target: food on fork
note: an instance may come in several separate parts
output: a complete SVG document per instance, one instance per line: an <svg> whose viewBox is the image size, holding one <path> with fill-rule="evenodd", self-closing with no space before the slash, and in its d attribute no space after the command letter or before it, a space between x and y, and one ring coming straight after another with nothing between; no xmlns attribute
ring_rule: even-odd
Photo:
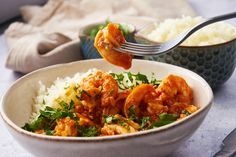
<svg viewBox="0 0 236 157"><path fill-rule="evenodd" d="M112 48L119 48L124 42L125 44L125 38L121 30L120 25L111 23L109 23L106 27L101 30L100 29L96 35L94 45L103 58L105 59L109 62L113 64L124 68L125 69L129 69L131 66L132 59L132 55L127 53L122 53L115 50Z"/></svg>

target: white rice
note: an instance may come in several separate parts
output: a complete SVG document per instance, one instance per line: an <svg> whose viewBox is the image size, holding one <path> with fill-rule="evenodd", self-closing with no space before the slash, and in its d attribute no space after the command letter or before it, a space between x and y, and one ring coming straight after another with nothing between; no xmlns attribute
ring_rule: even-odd
<svg viewBox="0 0 236 157"><path fill-rule="evenodd" d="M227 23L223 22L218 22L205 27L191 35L188 39L184 41L181 45L188 46L198 46L213 45L226 42L236 38L236 28L233 26ZM161 23L156 25L156 28L148 34L145 35L147 38L153 41L160 42L165 42L172 39L176 38L178 35L201 22L204 20L202 17L193 17L187 16L182 18L174 19L167 19Z"/></svg>
<svg viewBox="0 0 236 157"><path fill-rule="evenodd" d="M49 88L48 88L40 81L39 80L39 85L40 87L38 91L37 95L34 99L34 103L32 106L32 110L33 110L32 114L30 118L30 122L34 120L39 116L40 112L40 110L42 110L47 106L54 108L58 108L58 102L57 104L54 100L59 97L65 94L66 90L67 87L72 84L79 83L82 79L86 77L90 74L94 73L98 70L94 69L91 69L87 71L89 72L83 73L76 73L73 77L57 78Z"/></svg>

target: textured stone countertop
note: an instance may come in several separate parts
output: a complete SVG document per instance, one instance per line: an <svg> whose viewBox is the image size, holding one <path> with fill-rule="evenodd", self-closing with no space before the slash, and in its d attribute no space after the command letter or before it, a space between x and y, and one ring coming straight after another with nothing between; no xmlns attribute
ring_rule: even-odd
<svg viewBox="0 0 236 157"><path fill-rule="evenodd" d="M173 153L170 157L210 157L219 150L222 141L228 133L230 133L236 126L236 74L236 70L230 79L216 91L214 91L214 104L206 118L202 124L199 128L190 139L185 142L180 148ZM236 1L231 0L221 0L217 1L213 0L189 0L190 3L199 15L206 17L208 17L232 11L235 11L236 5ZM13 139L4 126L1 117L0 120L0 157L30 157L34 156L30 154L25 150ZM7 55L7 51L6 46L3 35L0 35L0 70L1 74L0 79L0 97L4 93L7 88L11 85L13 81L20 77L21 75L4 68L4 63ZM236 19L230 21L236 26Z"/></svg>

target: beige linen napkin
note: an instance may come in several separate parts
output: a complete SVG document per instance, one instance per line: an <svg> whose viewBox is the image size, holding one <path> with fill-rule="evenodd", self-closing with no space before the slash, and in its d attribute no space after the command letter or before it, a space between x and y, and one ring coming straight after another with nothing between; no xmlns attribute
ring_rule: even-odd
<svg viewBox="0 0 236 157"><path fill-rule="evenodd" d="M148 24L156 19L161 20L167 17L178 17L184 15L194 15L195 13L185 0L145 0L98 0L49 0L43 7L37 6L25 6L20 9L24 22L16 22L11 24L5 32L5 36L9 47L9 54L6 63L6 67L23 73L27 73L45 66L61 63L65 63L82 59L79 46L78 31L80 27L95 22L103 21L108 18L112 21L121 21L128 22L135 25L139 28ZM140 16L147 16L152 17L155 19L147 18L136 18Z"/></svg>

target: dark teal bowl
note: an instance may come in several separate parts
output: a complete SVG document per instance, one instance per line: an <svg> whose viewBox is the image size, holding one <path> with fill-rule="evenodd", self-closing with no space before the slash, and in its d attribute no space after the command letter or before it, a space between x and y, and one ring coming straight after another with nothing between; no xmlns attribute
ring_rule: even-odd
<svg viewBox="0 0 236 157"><path fill-rule="evenodd" d="M195 72L204 78L209 84L213 89L215 89L227 81L230 77L234 71L236 63L236 39L220 44L207 46L180 46L164 54L153 56L144 57L144 59L167 63L179 66L186 68ZM142 43L146 43L149 42L141 37L136 37L137 42Z"/></svg>
<svg viewBox="0 0 236 157"><path fill-rule="evenodd" d="M96 23L85 26L81 28L79 32L80 44L81 51L84 59L92 59L101 58L101 56L94 46L94 38L90 37L89 34L91 30L91 29L95 28L99 25L104 24L105 22L103 23ZM133 25L129 25L133 28L130 29L132 29L126 37L126 40L132 42L134 42L134 38L135 28Z"/></svg>

